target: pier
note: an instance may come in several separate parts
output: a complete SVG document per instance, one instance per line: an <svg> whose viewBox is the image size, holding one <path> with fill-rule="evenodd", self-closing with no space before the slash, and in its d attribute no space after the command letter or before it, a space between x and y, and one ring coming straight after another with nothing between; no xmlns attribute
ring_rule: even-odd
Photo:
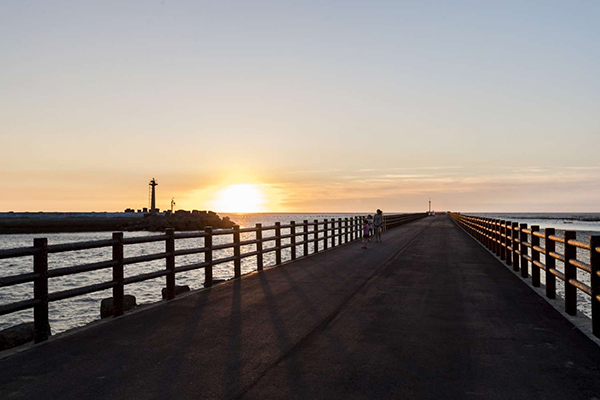
<svg viewBox="0 0 600 400"><path fill-rule="evenodd" d="M97 399L298 398L519 399L548 398L591 399L600 395L600 347L580 331L525 283L526 277L505 267L502 259L492 254L469 234L477 234L475 221L462 220L461 225L471 224L469 233L446 215L434 217L404 218L384 233L382 243L371 242L367 250L361 248L356 229L350 222L338 221L337 246L322 249L313 255L279 263L277 267L264 269L206 289L175 297L169 288L170 300L43 341L43 321L38 323L40 344L0 359L0 399ZM303 247L310 239L308 230L298 230L298 241L289 245ZM176 272L170 261L176 250L167 250L163 256L168 262L165 277ZM275 252L284 247L281 233L275 239ZM103 245L119 246L124 239L117 237ZM506 242L506 233L487 243ZM116 252L117 268L123 265L122 253ZM243 255L236 249L233 260L239 260ZM40 307L40 302L19 305ZM233 246L242 246L239 235ZM319 222L314 227L318 240Z"/></svg>

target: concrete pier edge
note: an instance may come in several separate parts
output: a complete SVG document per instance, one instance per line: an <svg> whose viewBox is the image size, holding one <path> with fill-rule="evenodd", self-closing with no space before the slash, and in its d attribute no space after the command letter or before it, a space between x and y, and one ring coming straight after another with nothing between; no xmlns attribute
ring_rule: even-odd
<svg viewBox="0 0 600 400"><path fill-rule="evenodd" d="M592 320L578 310L577 316L571 316L565 312L564 302L564 298L557 294L555 299L551 299L546 296L545 287L544 283L540 283L540 287L534 287L531 282L531 277L525 278L521 277L520 271L515 271L499 257L466 231L466 230L454 221L452 222L496 259L499 263L513 274L519 278L522 283L526 285L541 297L557 311L567 320L574 325L574 329L576 328L589 338L593 342L600 347L600 338L596 337L592 332Z"/></svg>

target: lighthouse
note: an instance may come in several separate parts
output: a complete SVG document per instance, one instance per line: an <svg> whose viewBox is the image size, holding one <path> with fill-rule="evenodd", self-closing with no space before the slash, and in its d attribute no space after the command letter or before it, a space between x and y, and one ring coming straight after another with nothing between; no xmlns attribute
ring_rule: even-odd
<svg viewBox="0 0 600 400"><path fill-rule="evenodd" d="M151 188L151 204L150 213L154 214L155 212L156 214L156 194L155 187L159 184L157 183L156 182L154 178L150 181L149 185Z"/></svg>

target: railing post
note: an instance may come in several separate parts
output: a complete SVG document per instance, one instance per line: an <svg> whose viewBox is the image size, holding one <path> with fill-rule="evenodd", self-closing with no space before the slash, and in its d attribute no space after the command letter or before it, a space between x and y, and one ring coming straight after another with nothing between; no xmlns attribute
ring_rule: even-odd
<svg viewBox="0 0 600 400"><path fill-rule="evenodd" d="M308 220L304 220L303 223L303 256L307 256L308 254Z"/></svg>
<svg viewBox="0 0 600 400"><path fill-rule="evenodd" d="M473 218L469 218L467 221L469 228L470 233L471 231L471 236L477 240L478 238L478 234L474 225L474 220Z"/></svg>
<svg viewBox="0 0 600 400"><path fill-rule="evenodd" d="M494 254L496 251L495 242L495 238L494 221L496 220L491 219L489 220L490 240L490 249Z"/></svg>
<svg viewBox="0 0 600 400"><path fill-rule="evenodd" d="M577 277L577 267L570 264L570 260L576 259L576 247L568 243L569 241L576 239L576 231L564 231L564 254L565 262L564 260L565 281L564 285L565 289L565 312L570 315L576 315L577 311L577 288L569 282L572 278L574 281Z"/></svg>
<svg viewBox="0 0 600 400"><path fill-rule="evenodd" d="M470 217L467 221L468 223L467 228L467 232L473 237L477 239L477 233L476 235L475 230L471 224L471 220Z"/></svg>
<svg viewBox="0 0 600 400"><path fill-rule="evenodd" d="M350 218L347 218L347 225L346 229L348 233L348 241L351 242L354 240L353 235L353 221L352 217L348 217Z"/></svg>
<svg viewBox="0 0 600 400"><path fill-rule="evenodd" d="M512 250L512 236L514 232L512 230L512 222L510 221L505 221L506 228L505 231L505 254L506 264L509 266L513 265L512 264L512 252L508 249L511 248ZM511 236L509 238L508 232L510 231L511 232Z"/></svg>
<svg viewBox="0 0 600 400"><path fill-rule="evenodd" d="M482 218L478 220L479 224L480 225L478 225L481 231L480 238L481 236L481 242L486 249L488 247L487 232L487 224L485 219L483 218Z"/></svg>
<svg viewBox="0 0 600 400"><path fill-rule="evenodd" d="M291 221L290 224L290 231L291 239L290 237L291 249L291 260L295 260L296 258L296 228L295 221Z"/></svg>
<svg viewBox="0 0 600 400"><path fill-rule="evenodd" d="M485 223L486 241L486 246L491 252L492 248L491 233L490 226L491 228L490 221L490 220L486 218L484 222Z"/></svg>
<svg viewBox="0 0 600 400"><path fill-rule="evenodd" d="M494 220L489 218L488 223L488 234L490 238L489 240L490 244L488 248L489 248L492 253L496 253L496 249L494 239L497 239L494 235L494 226L493 224Z"/></svg>
<svg viewBox="0 0 600 400"><path fill-rule="evenodd" d="M330 247L335 247L336 245L336 234L335 225L336 221L335 218L332 218L331 223L331 232L332 246ZM339 242L338 243L339 245Z"/></svg>
<svg viewBox="0 0 600 400"><path fill-rule="evenodd" d="M502 245L506 243L505 242L506 231L505 227L506 221L504 220L500 220L499 223L499 233L498 237L499 241L499 255L501 260L506 260L506 256L505 247Z"/></svg>
<svg viewBox="0 0 600 400"><path fill-rule="evenodd" d="M324 219L324 250L327 250L328 248L328 219Z"/></svg>
<svg viewBox="0 0 600 400"><path fill-rule="evenodd" d="M117 262L113 267L113 279L114 285L112 290L113 298L114 318L124 314L124 266L123 261L124 255L123 236L123 232L114 232L112 235L112 240L117 242L112 245L112 261Z"/></svg>
<svg viewBox="0 0 600 400"><path fill-rule="evenodd" d="M484 218L484 219L481 220L482 229L483 233L483 242L484 246L488 249L490 249L491 243L490 241L489 226L488 220Z"/></svg>
<svg viewBox="0 0 600 400"><path fill-rule="evenodd" d="M204 245L205 249L204 256L204 260L207 265L205 268L205 280L204 287L211 287L213 283L213 279L212 250L213 245L212 226L206 226L205 229Z"/></svg>
<svg viewBox="0 0 600 400"><path fill-rule="evenodd" d="M591 288L592 294L591 298L592 304L592 327L593 333L596 337L600 337L600 254L596 249L600 249L600 236L590 236L590 254L591 276Z"/></svg>
<svg viewBox="0 0 600 400"><path fill-rule="evenodd" d="M510 227L510 221L504 221L504 233L505 235L503 239L504 246L504 250L505 261L508 266L512 265L511 255L509 250L510 246L510 239L509 235Z"/></svg>
<svg viewBox="0 0 600 400"><path fill-rule="evenodd" d="M481 243L482 243L484 247L488 248L489 247L488 240L487 225L486 220L482 218L482 219L479 220L479 225L481 232Z"/></svg>
<svg viewBox="0 0 600 400"><path fill-rule="evenodd" d="M519 257L517 253L517 247L518 247L517 243L518 233L517 235L518 222L512 222L511 246L512 248L512 259L513 271L519 271Z"/></svg>
<svg viewBox="0 0 600 400"><path fill-rule="evenodd" d="M34 256L34 273L40 274L34 281L34 298L39 301L34 307L34 342L37 343L47 340L50 335L50 329L48 311L48 253L47 249L48 243L47 238L34 238L34 246L37 250Z"/></svg>
<svg viewBox="0 0 600 400"><path fill-rule="evenodd" d="M545 242L545 247L546 253L545 257L546 271L546 296L551 299L555 299L556 295L556 276L550 271L556 267L556 262L555 258L550 256L550 252L555 252L556 248L556 242L548 237L555 235L555 228L544 228Z"/></svg>
<svg viewBox="0 0 600 400"><path fill-rule="evenodd" d="M282 262L281 255L282 253L281 248L282 244L281 237L281 223L279 222L275 222L275 234L276 238L275 241L276 251L275 249L276 257L276 265L280 265Z"/></svg>
<svg viewBox="0 0 600 400"><path fill-rule="evenodd" d="M166 280L166 299L169 300L173 299L175 296L175 275L174 271L175 267L175 256L174 254L175 248L174 229L168 228L165 232L166 236L165 245L165 250L167 254L166 259L166 267L167 271ZM115 296L115 317L117 310L117 304Z"/></svg>
<svg viewBox="0 0 600 400"><path fill-rule="evenodd" d="M233 238L234 262L234 278L241 278L241 257L240 234L240 226L236 224L233 228Z"/></svg>
<svg viewBox="0 0 600 400"><path fill-rule="evenodd" d="M481 242L486 248L487 246L487 240L486 227L485 218L484 220L483 218L479 220L479 225L481 232Z"/></svg>
<svg viewBox="0 0 600 400"><path fill-rule="evenodd" d="M262 224L258 222L255 226L256 230L255 234L255 238L257 242L256 244L257 258L256 257L257 263L257 271L262 271L263 269L263 253L262 230Z"/></svg>
<svg viewBox="0 0 600 400"><path fill-rule="evenodd" d="M485 247L486 243L485 228L485 224L483 220L482 219L478 219L478 225L477 225L480 231L479 236L480 241Z"/></svg>
<svg viewBox="0 0 600 400"><path fill-rule="evenodd" d="M489 228L490 240L490 249L494 254L496 250L495 243L495 237L494 224L494 220L492 219L490 219L488 224Z"/></svg>
<svg viewBox="0 0 600 400"><path fill-rule="evenodd" d="M531 254L532 262L531 269L532 285L535 287L540 287L540 268L534 264L535 261L540 262L540 252L534 249L535 246L539 246L540 242L540 238L533 233L539 232L540 227L536 225L532 225L531 228L532 233L531 236L531 242L532 248Z"/></svg>
<svg viewBox="0 0 600 400"><path fill-rule="evenodd" d="M318 221L316 218L313 222L313 229L314 235L313 233L314 241L314 253L317 253L319 250L318 230Z"/></svg>
<svg viewBox="0 0 600 400"><path fill-rule="evenodd" d="M502 239L501 232L501 223L502 221L498 219L495 223L496 237L496 255L501 258L502 253L502 249L501 240Z"/></svg>
<svg viewBox="0 0 600 400"><path fill-rule="evenodd" d="M348 243L348 217L347 217L345 218L344 219L344 225L345 231L346 243Z"/></svg>
<svg viewBox="0 0 600 400"><path fill-rule="evenodd" d="M338 222L339 230L338 235L339 233L339 244L342 244L342 240L344 236L343 229L343 222L342 218L338 218ZM347 241L347 236L346 238L346 243Z"/></svg>
<svg viewBox="0 0 600 400"><path fill-rule="evenodd" d="M521 276L526 279L529 275L528 270L528 262L525 256L529 254L526 246L524 244L527 240L527 233L523 232L524 229L527 229L527 223L521 223L520 226L520 236L519 234L520 246L521 258L520 262L521 272Z"/></svg>

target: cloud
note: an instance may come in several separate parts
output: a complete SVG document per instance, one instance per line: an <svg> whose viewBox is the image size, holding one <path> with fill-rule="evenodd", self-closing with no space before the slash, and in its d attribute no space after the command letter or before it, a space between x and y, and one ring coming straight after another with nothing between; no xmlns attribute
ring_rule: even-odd
<svg viewBox="0 0 600 400"><path fill-rule="evenodd" d="M358 169L347 174L337 175L323 175L309 181L295 182L293 186L282 180L277 186L285 193L289 193L280 204L284 207L291 207L302 210L302 205L327 204L332 204L333 200L348 204L364 204L370 207L376 206L375 201L394 200L399 204L398 209L408 209L430 197L434 197L440 206L446 198L454 209L475 209L479 208L503 210L523 207L527 210L536 211L536 207L550 208L564 203L565 198L573 199L575 208L579 204L588 204L600 196L600 184L596 178L596 168L557 168L550 166L530 166L497 168L484 167L453 167L450 172L446 169L420 168L410 169L402 168L403 173L393 173L391 169ZM422 173L425 169L429 173Z"/></svg>

